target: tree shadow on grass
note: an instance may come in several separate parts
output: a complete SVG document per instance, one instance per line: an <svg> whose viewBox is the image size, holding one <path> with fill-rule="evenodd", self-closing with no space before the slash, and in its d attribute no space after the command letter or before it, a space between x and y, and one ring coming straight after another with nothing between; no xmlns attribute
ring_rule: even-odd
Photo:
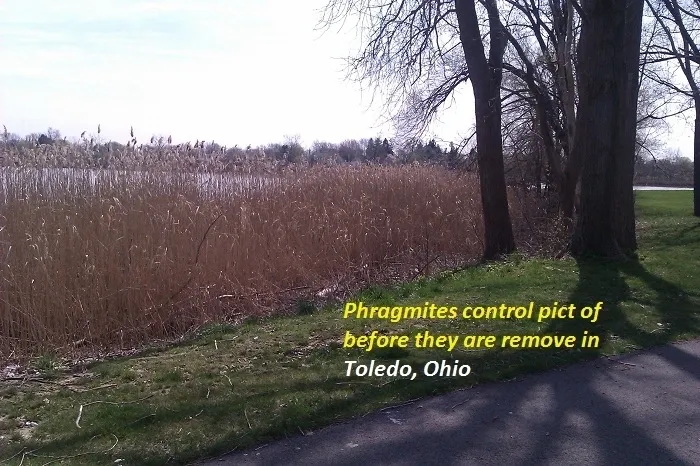
<svg viewBox="0 0 700 466"><path fill-rule="evenodd" d="M578 259L577 263L579 271L579 282L569 298L569 302L576 304L579 309L584 306L592 306L601 300L604 304L597 323L591 323L582 319L567 319L551 320L546 333L563 333L581 335L586 330L601 337L599 348L609 342L614 344L617 339L623 338L630 341L637 349L668 343L686 335L700 333L700 314L697 309L697 305L690 300L691 294L674 284L650 272L638 260L618 261L604 261L600 259ZM627 281L637 280L653 291L653 296L646 296L634 290ZM599 349L587 348L592 355L600 355ZM640 324L653 325L654 330L645 330Z"/></svg>
<svg viewBox="0 0 700 466"><path fill-rule="evenodd" d="M582 349L592 357L602 356L601 348L614 339L624 338L640 349L670 342L687 333L697 334L700 329L700 323L696 307L681 288L651 273L639 261L605 261L594 259L578 259L577 263L579 270L579 283L568 300L579 308L603 301L604 305L600 320L595 324L579 319L552 320L545 333L567 334L581 336L586 331L591 335L600 336L600 347ZM560 390L554 385L553 407L554 411L542 425L539 442L522 464L537 464L538 459L543 457L551 442L556 442L564 428L567 416L571 413L579 413L591 420L600 419L600 410L609 412L611 418L619 427L618 434L613 436L601 424L595 430L601 450L611 455L604 464L621 464L630 460L623 457L613 458L616 451L627 451L624 446L644 450L660 464L687 464L637 426L624 419L624 414L594 386L584 379L578 389L580 398L590 403L577 403L564 391ZM668 346L659 354L670 364L700 380L700 359L673 346ZM632 313L623 311L622 305L641 306L640 318L650 320L659 320L661 325L653 330L645 330L630 319ZM624 277L637 278L654 291L655 296L648 299L637 297ZM653 306L660 311L658 316L650 315L646 310L646 306Z"/></svg>

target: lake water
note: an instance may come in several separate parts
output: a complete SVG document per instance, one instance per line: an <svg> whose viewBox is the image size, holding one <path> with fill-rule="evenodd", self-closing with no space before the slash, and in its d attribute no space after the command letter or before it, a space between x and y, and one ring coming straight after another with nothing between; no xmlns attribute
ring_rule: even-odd
<svg viewBox="0 0 700 466"><path fill-rule="evenodd" d="M649 186L634 186L634 190L637 191L653 191L662 190L685 191L692 191L693 189L694 188L678 187L671 187Z"/></svg>
<svg viewBox="0 0 700 466"><path fill-rule="evenodd" d="M46 195L56 192L63 192L79 188L80 192L85 193L91 192L98 195L106 188L112 186L125 187L138 185L140 181L149 181L162 186L174 185L176 190L178 182L195 183L199 188L200 192L206 196L228 196L259 189L270 188L280 185L280 178L272 176L204 173L165 173L113 170L69 169L28 169L20 170L0 166L0 202L6 202L8 197L23 197L23 193L39 192ZM11 189L16 196L8 196Z"/></svg>
<svg viewBox="0 0 700 466"><path fill-rule="evenodd" d="M6 202L8 197L16 197L18 193L40 192L48 196L53 192L80 187L81 192L92 192L98 195L106 186L126 186L133 185L144 179L148 179L159 184L169 185L171 181L194 181L204 196L231 196L247 191L280 186L281 179L274 176L266 176L200 173L192 174L178 174L149 172L69 169L54 169L20 170L0 166L0 202ZM655 191L660 190L691 191L691 188L652 186L635 186L634 191ZM11 185L16 196L8 196Z"/></svg>

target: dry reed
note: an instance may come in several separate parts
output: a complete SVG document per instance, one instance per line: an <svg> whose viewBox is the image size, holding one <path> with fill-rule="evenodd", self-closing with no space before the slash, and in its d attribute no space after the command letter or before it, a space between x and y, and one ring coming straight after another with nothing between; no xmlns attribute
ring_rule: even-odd
<svg viewBox="0 0 700 466"><path fill-rule="evenodd" d="M142 346L158 339L173 339L202 324L279 311L294 289L310 294L326 288L350 287L389 273L404 277L419 272L437 258L465 262L479 257L482 232L477 179L436 167L412 166L312 167L268 175L241 176L228 173L207 173L30 168L0 168L0 359L56 351L70 351L80 342L84 347L102 351Z"/></svg>

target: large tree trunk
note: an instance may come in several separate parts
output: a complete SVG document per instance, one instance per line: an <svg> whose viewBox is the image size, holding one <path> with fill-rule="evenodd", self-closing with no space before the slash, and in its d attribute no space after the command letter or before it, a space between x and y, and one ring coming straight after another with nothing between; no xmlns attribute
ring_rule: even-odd
<svg viewBox="0 0 700 466"><path fill-rule="evenodd" d="M584 15L579 46L579 61L580 95L573 151L579 151L583 161L581 185L580 212L571 245L571 252L577 255L588 255L618 256L623 254L616 236L614 206L620 176L618 172L625 164L618 160L621 134L625 119L635 118L635 114L624 115L626 71L625 62L625 0L589 0L582 2Z"/></svg>
<svg viewBox="0 0 700 466"><path fill-rule="evenodd" d="M503 57L507 41L504 28L498 15L498 9L495 0L485 0L484 4L488 12L490 32L490 44L489 57L487 61L478 23L474 0L456 0L455 5L460 31L460 37L475 97L476 131L478 162L485 233L484 259L489 260L516 250L509 212L504 170L501 124L501 104L500 87L502 79Z"/></svg>
<svg viewBox="0 0 700 466"><path fill-rule="evenodd" d="M500 86L489 90L490 98L476 97L477 93L475 90L476 134L478 150L478 166L485 231L485 241L484 258L489 259L512 252L515 248L510 216L509 215L507 193L504 172L501 125L500 96Z"/></svg>
<svg viewBox="0 0 700 466"><path fill-rule="evenodd" d="M637 123L636 119L637 111L637 102L639 94L639 64L642 24L644 4L643 0L628 0L625 15L624 53L625 77L623 98L619 112L627 118L621 118L619 145L616 154L616 165L615 200L613 206L614 232L618 244L625 253L631 253L637 249L634 204L634 193L633 189Z"/></svg>

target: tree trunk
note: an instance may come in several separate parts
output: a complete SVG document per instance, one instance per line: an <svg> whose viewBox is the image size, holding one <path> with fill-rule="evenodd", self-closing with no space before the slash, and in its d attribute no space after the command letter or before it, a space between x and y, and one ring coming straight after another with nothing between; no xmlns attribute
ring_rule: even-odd
<svg viewBox="0 0 700 466"><path fill-rule="evenodd" d="M538 143L537 148L534 170L535 169L534 177L536 184L535 186L537 197L541 197L542 193L542 157L541 150Z"/></svg>
<svg viewBox="0 0 700 466"><path fill-rule="evenodd" d="M574 174L568 169L564 171L561 177L559 191L559 199L560 209L563 216L568 219L573 218L574 209L575 207L576 191L576 187L578 180L578 175ZM572 158L573 151L568 157ZM579 173L577 169L575 173Z"/></svg>
<svg viewBox="0 0 700 466"><path fill-rule="evenodd" d="M566 5L566 22L565 37L559 37L559 49L557 53L559 64L559 79L563 113L566 121L566 139L567 155L560 182L560 208L563 214L567 218L573 217L577 186L580 178L581 170L581 161L578 153L574 153L571 149L575 136L575 86L573 70L572 50L573 36L573 24L574 8L571 4L572 0L567 0Z"/></svg>
<svg viewBox="0 0 700 466"><path fill-rule="evenodd" d="M619 145L616 154L616 171L617 179L615 183L616 192L613 207L613 213L615 237L621 249L626 253L633 253L637 248L633 187L637 121L637 102L639 94L639 64L642 24L644 4L643 0L628 0L625 13L624 56L625 75L624 90L624 98L621 102L620 114L628 117L621 119Z"/></svg>
<svg viewBox="0 0 700 466"><path fill-rule="evenodd" d="M576 123L574 151L579 151L583 161L581 184L580 211L570 250L576 255L621 256L622 251L616 237L614 200L618 191L616 185L620 178L618 172L625 164L618 161L621 133L625 119L635 118L635 114L625 115L625 83L626 79L625 54L625 0L589 0L582 3L585 16L582 26L579 47L579 62L578 73L580 81L579 106Z"/></svg>
<svg viewBox="0 0 700 466"><path fill-rule="evenodd" d="M516 250L509 211L505 179L501 127L501 104L500 87L502 79L503 57L507 41L504 28L498 15L498 9L495 0L484 0L484 5L488 12L490 32L490 44L489 57L487 61L478 23L474 0L456 0L455 5L460 33L460 38L474 92L476 121L477 159L480 181L485 234L484 259L489 260Z"/></svg>
<svg viewBox="0 0 700 466"><path fill-rule="evenodd" d="M500 98L500 86L490 90L491 98L478 97L475 89L476 133L478 152L478 166L485 231L485 240L484 259L492 259L500 255L512 252L515 248L511 223L508 207L507 191L505 182L501 127Z"/></svg>

